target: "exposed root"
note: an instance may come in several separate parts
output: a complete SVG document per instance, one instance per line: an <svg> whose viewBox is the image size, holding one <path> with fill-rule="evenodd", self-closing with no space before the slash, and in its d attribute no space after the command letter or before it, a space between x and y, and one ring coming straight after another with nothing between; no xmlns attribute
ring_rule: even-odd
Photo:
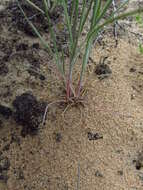
<svg viewBox="0 0 143 190"><path fill-rule="evenodd" d="M81 98L72 97L67 100L65 99L64 98L60 100L54 101L48 104L47 105L45 109L41 125L44 126L46 121L47 114L49 107L53 106L54 104L65 103L63 104L67 105L65 109L62 114L64 120L65 122L64 116L67 111L70 107L76 106L76 107L80 105L81 105L83 108L85 104L85 100L81 97ZM82 112L81 108L79 108L81 113L81 117L82 119ZM82 95L85 94L85 91L83 91ZM81 121L81 119L79 120Z"/></svg>

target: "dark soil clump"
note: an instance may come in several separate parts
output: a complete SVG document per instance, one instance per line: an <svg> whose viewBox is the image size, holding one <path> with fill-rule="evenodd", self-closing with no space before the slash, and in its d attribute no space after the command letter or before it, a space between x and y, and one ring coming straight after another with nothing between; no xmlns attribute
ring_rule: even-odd
<svg viewBox="0 0 143 190"><path fill-rule="evenodd" d="M5 76L9 71L7 65L1 61L0 62L0 76Z"/></svg>
<svg viewBox="0 0 143 190"><path fill-rule="evenodd" d="M26 15L29 19L36 27L39 31L43 31L47 32L47 31L49 27L48 22L44 15L42 14L31 6L25 1L23 0L18 1L20 2L22 8ZM13 3L10 3L7 9L11 14L12 20L13 25L19 29L19 30L24 31L27 35L37 37L37 36L31 27L27 22L21 12L16 2L11 2ZM60 16L61 14L61 8L59 7L57 7L53 12L49 14L50 18L52 19L52 23L55 23ZM44 10L43 4L41 1L37 0L32 0L33 3L41 9Z"/></svg>
<svg viewBox="0 0 143 190"><path fill-rule="evenodd" d="M28 50L28 44L26 43L21 43L16 46L16 51L23 51Z"/></svg>
<svg viewBox="0 0 143 190"><path fill-rule="evenodd" d="M2 105L0 105L0 116L1 114L4 118L8 119L12 114L12 111L9 107Z"/></svg>
<svg viewBox="0 0 143 190"><path fill-rule="evenodd" d="M0 180L6 183L8 179L8 177L7 172L10 166L10 163L8 158L6 157L1 156L0 159Z"/></svg>
<svg viewBox="0 0 143 190"><path fill-rule="evenodd" d="M23 127L21 134L22 136L26 136L28 134L36 134L38 130L38 128L42 120L42 117L44 113L46 105L45 103L38 102L34 96L30 93L25 93L21 95L16 97L17 98L13 101L13 105L15 109L14 117L16 122L22 125Z"/></svg>
<svg viewBox="0 0 143 190"><path fill-rule="evenodd" d="M103 139L103 136L98 133L96 133L88 132L88 138L90 141L95 140Z"/></svg>
<svg viewBox="0 0 143 190"><path fill-rule="evenodd" d="M99 74L99 78L102 76L106 77L113 72L111 71L110 67L106 64L98 64L96 67L95 72L98 76Z"/></svg>
<svg viewBox="0 0 143 190"><path fill-rule="evenodd" d="M138 155L137 160L135 160L136 165L136 169L139 170L143 168L143 152L140 152Z"/></svg>

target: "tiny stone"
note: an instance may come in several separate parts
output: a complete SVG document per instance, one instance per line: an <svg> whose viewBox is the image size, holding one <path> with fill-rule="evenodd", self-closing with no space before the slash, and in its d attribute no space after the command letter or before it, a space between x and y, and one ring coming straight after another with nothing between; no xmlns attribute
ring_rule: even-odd
<svg viewBox="0 0 143 190"><path fill-rule="evenodd" d="M12 115L12 111L9 107L1 105L0 106L0 114L4 116L3 117L7 119Z"/></svg>
<svg viewBox="0 0 143 190"><path fill-rule="evenodd" d="M39 49L39 43L33 43L32 48Z"/></svg>
<svg viewBox="0 0 143 190"><path fill-rule="evenodd" d="M103 139L103 136L98 133L94 133L88 132L88 138L91 142L91 140L96 140Z"/></svg>
<svg viewBox="0 0 143 190"><path fill-rule="evenodd" d="M39 79L40 77L40 80L45 80L46 79L44 75L40 75Z"/></svg>
<svg viewBox="0 0 143 190"><path fill-rule="evenodd" d="M120 171L117 171L118 175L122 175L121 176L123 175L123 171L122 170L118 170Z"/></svg>
<svg viewBox="0 0 143 190"><path fill-rule="evenodd" d="M0 171L4 170L8 170L10 166L10 163L7 157L4 157L0 158Z"/></svg>
<svg viewBox="0 0 143 190"><path fill-rule="evenodd" d="M131 72L135 72L136 70L136 69L132 67L132 69L131 67L129 71Z"/></svg>
<svg viewBox="0 0 143 190"><path fill-rule="evenodd" d="M99 170L98 169L95 173L95 176L98 177L103 177L103 176Z"/></svg>
<svg viewBox="0 0 143 190"><path fill-rule="evenodd" d="M61 133L55 133L55 136L56 142L61 142L62 138L62 137Z"/></svg>

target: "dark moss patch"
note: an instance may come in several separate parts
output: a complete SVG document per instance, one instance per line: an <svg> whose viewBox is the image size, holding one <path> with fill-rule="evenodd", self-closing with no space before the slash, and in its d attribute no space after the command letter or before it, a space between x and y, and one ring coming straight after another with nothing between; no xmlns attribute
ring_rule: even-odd
<svg viewBox="0 0 143 190"><path fill-rule="evenodd" d="M38 130L38 128L42 120L43 115L45 110L46 104L37 101L36 97L35 97L30 93L25 93L21 95L16 97L17 98L13 101L13 105L15 109L14 116L15 121L21 125L23 126L21 134L22 136L26 136L28 134L36 134Z"/></svg>

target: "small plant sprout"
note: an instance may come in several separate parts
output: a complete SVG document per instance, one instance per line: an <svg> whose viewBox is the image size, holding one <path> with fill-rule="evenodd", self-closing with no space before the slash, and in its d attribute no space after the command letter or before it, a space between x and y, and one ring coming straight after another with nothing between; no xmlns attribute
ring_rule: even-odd
<svg viewBox="0 0 143 190"><path fill-rule="evenodd" d="M41 1L43 9L39 7L30 0L24 0L31 6L45 16L49 25L49 30L53 45L53 48L51 48L49 43L45 41L43 37L38 30L28 18L23 10L19 0L17 0L18 5L27 22L28 22L45 47L52 56L59 72L64 82L66 90L66 100L68 101L72 99L79 99L81 95L82 84L84 75L91 51L94 40L96 40L101 32L107 28L105 27L115 22L118 20L123 19L129 16L139 13L143 12L143 7L129 12L120 13L122 8L125 6L128 1L123 1L117 8L112 10L112 13L108 14L107 13L113 2L112 0L106 0L104 4L102 0L82 0L82 4L80 0L72 0L69 6L68 0L59 0L54 1L46 0ZM57 4L62 6L64 19L63 23L66 27L68 35L68 47L69 57L68 70L65 71L64 67L65 61L65 57L63 51L59 52L57 44L56 37L52 24L50 17L51 10L53 11ZM82 55L81 69L79 74L79 78L76 85L77 86L73 85L73 71L75 66L78 62L79 55ZM84 39L80 40L82 35L88 22L88 28L89 28Z"/></svg>
<svg viewBox="0 0 143 190"><path fill-rule="evenodd" d="M141 26L143 29L143 15L142 14L138 14L136 17L136 21L140 28ZM139 50L142 55L143 53L143 46L140 42L139 44Z"/></svg>

